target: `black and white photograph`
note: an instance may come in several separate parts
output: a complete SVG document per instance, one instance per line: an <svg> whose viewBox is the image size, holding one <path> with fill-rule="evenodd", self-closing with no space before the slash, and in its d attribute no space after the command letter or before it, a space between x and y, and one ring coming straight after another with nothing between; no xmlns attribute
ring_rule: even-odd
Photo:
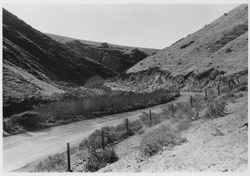
<svg viewBox="0 0 250 176"><path fill-rule="evenodd" d="M55 0L47 1L33 0L3 0L2 5L2 70L1 74L2 110L2 148L1 152L2 166L2 173L8 174L13 173L63 173L67 174L82 173L168 173L173 172L210 173L236 173L240 175L247 175L248 169L248 1L177 1L144 1L126 2L125 0L109 1L77 1Z"/></svg>

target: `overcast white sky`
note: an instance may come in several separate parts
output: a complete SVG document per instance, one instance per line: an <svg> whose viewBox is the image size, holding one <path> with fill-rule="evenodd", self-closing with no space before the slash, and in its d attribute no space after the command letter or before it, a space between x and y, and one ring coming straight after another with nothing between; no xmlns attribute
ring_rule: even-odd
<svg viewBox="0 0 250 176"><path fill-rule="evenodd" d="M218 4L182 5L158 4L153 5L151 4L119 4L101 4L28 4L5 4L2 6L35 28L43 32L56 34L87 40L98 41L131 46L155 48L163 48L170 45L181 38L196 31L205 25L211 22L225 13L239 5L236 4Z"/></svg>

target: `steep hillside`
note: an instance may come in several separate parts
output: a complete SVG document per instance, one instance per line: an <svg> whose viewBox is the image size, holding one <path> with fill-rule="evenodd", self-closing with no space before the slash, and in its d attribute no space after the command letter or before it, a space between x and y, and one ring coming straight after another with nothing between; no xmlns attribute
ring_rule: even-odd
<svg viewBox="0 0 250 176"><path fill-rule="evenodd" d="M248 67L247 69L248 55L248 5L242 5L225 14L224 15L200 30L178 41L154 55L150 56L139 62L129 69L127 70L127 74L122 75L108 82L104 83L105 86L115 90L140 91L151 91L158 88L167 88L165 89L179 88L183 90L201 91L207 87L213 87L219 85L230 86L235 85L238 81L247 79Z"/></svg>
<svg viewBox="0 0 250 176"><path fill-rule="evenodd" d="M117 45L106 43L95 42L91 41L81 40L71 38L52 34L46 34L53 39L66 45L72 50L78 53L79 56L84 57L89 57L103 64L120 73L125 71L132 66L138 62L146 57L157 53L160 50L154 49L142 48L138 48L125 46Z"/></svg>
<svg viewBox="0 0 250 176"><path fill-rule="evenodd" d="M53 40L46 35L36 30L3 8L3 95L4 115L17 110L16 104L20 104L25 99L33 97L37 97L51 95L56 92L63 92L64 85L82 85L90 78L94 76L99 76L103 78L111 77L118 74L102 64L87 57L80 57L75 53L69 50L65 45Z"/></svg>
<svg viewBox="0 0 250 176"><path fill-rule="evenodd" d="M158 66L162 69L170 71L173 75L177 75L181 73L200 72L212 68L225 71L227 73L234 73L247 68L248 44L248 5L241 5L227 13L208 25L206 25L198 31L180 40L156 54L148 57L138 63L127 71L128 73L135 72Z"/></svg>

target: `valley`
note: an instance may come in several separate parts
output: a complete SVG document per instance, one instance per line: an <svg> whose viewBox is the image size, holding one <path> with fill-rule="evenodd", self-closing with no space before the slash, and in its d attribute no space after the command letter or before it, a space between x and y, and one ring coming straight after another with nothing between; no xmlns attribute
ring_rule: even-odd
<svg viewBox="0 0 250 176"><path fill-rule="evenodd" d="M71 164L73 172L127 172L214 171L220 172L239 171L246 171L248 160L248 86L248 4L242 4L221 16L197 31L162 49L146 48L113 44L103 41L99 42L80 39L49 33L44 33L34 28L7 10L3 8L3 81L3 169L7 172L66 172L67 164L66 142L71 144Z"/></svg>

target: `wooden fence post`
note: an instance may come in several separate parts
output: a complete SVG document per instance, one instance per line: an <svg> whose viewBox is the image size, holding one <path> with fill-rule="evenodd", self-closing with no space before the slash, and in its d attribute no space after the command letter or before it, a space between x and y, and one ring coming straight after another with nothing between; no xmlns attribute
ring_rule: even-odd
<svg viewBox="0 0 250 176"><path fill-rule="evenodd" d="M207 99L207 89L205 89L205 99Z"/></svg>
<svg viewBox="0 0 250 176"><path fill-rule="evenodd" d="M149 114L150 122L150 128L152 125L152 121L151 110L149 110Z"/></svg>
<svg viewBox="0 0 250 176"><path fill-rule="evenodd" d="M129 122L127 118L126 119L126 125L127 135L129 132Z"/></svg>
<svg viewBox="0 0 250 176"><path fill-rule="evenodd" d="M220 85L217 86L218 94L219 96L220 94Z"/></svg>
<svg viewBox="0 0 250 176"><path fill-rule="evenodd" d="M104 151L105 147L104 134L104 130L102 128L102 148Z"/></svg>
<svg viewBox="0 0 250 176"><path fill-rule="evenodd" d="M239 85L240 82L239 79L239 76L236 76L236 79Z"/></svg>
<svg viewBox="0 0 250 176"><path fill-rule="evenodd" d="M193 99L191 95L190 97L190 104L192 108L193 106Z"/></svg>
<svg viewBox="0 0 250 176"><path fill-rule="evenodd" d="M70 157L70 143L67 143L67 163L68 165L67 172L72 172L71 168Z"/></svg>
<svg viewBox="0 0 250 176"><path fill-rule="evenodd" d="M173 115L174 113L174 108L173 104L171 104L171 109Z"/></svg>

